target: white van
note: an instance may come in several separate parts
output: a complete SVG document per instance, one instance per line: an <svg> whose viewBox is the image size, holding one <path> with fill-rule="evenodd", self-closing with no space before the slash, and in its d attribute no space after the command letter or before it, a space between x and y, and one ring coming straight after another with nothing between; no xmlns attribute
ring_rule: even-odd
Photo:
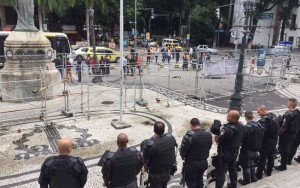
<svg viewBox="0 0 300 188"><path fill-rule="evenodd" d="M172 44L172 46L177 45L179 45L179 41L175 39L165 38L162 40L162 47L166 47L167 44Z"/></svg>

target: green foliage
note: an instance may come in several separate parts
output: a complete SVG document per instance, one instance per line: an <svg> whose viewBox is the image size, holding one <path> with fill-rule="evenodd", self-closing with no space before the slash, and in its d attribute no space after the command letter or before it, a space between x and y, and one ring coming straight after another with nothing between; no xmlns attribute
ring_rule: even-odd
<svg viewBox="0 0 300 188"><path fill-rule="evenodd" d="M214 29L214 23L216 19L216 12L217 4L213 2L209 1L204 1L203 3L199 4L196 5L192 12L191 17L191 36L195 44L208 42L207 39L211 39L213 37Z"/></svg>

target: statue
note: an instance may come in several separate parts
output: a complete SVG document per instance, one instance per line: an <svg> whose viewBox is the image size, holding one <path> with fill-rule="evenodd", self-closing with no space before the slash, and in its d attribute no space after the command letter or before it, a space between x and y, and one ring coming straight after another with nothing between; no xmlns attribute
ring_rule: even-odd
<svg viewBox="0 0 300 188"><path fill-rule="evenodd" d="M36 32L39 30L35 27L33 18L34 14L34 0L16 0L16 6L15 8L17 12L18 17L17 24L16 28L13 30L18 31L23 31Z"/></svg>

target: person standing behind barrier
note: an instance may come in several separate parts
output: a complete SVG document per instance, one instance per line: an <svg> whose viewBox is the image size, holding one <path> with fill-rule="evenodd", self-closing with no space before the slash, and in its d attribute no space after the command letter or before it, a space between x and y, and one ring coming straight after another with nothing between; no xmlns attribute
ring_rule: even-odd
<svg viewBox="0 0 300 188"><path fill-rule="evenodd" d="M72 66L69 60L69 58L67 58L66 65L66 69L67 73L66 74L66 79L72 83L73 83L72 72Z"/></svg>
<svg viewBox="0 0 300 188"><path fill-rule="evenodd" d="M299 129L299 118L300 115L296 107L297 107L297 99L293 98L289 98L291 99L288 99L288 105L287 103L288 110L284 115L282 124L280 125L279 134L279 144L278 142L279 148L279 152L281 156L281 162L279 166L277 166L273 167L277 170L282 171L286 170L287 166L287 164L291 165L291 158L289 162L289 155L291 152L293 142L296 138L297 133Z"/></svg>
<svg viewBox="0 0 300 188"><path fill-rule="evenodd" d="M166 61L167 55L166 48L163 48L162 51L162 62L164 63Z"/></svg>
<svg viewBox="0 0 300 188"><path fill-rule="evenodd" d="M147 60L147 65L150 64L151 58L151 54L150 50L151 49L147 50L147 56L146 54Z"/></svg>
<svg viewBox="0 0 300 188"><path fill-rule="evenodd" d="M165 123L157 121L154 125L154 131L155 135L141 144L143 146L142 150L144 154L144 165L145 171L149 171L149 177L148 182L151 188L166 188L169 181L171 177L171 173L176 164L176 158L175 147L178 147L175 139L172 135L168 134L164 134L165 130Z"/></svg>
<svg viewBox="0 0 300 188"><path fill-rule="evenodd" d="M186 52L183 57L183 63L182 68L184 72L184 70L188 71L188 70L189 56L187 52Z"/></svg>
<svg viewBox="0 0 300 188"><path fill-rule="evenodd" d="M175 59L176 53L176 49L175 45L172 49L172 59Z"/></svg>
<svg viewBox="0 0 300 188"><path fill-rule="evenodd" d="M99 66L101 75L104 75L105 73L105 62L103 56L100 57L100 62L99 63L100 65Z"/></svg>
<svg viewBox="0 0 300 188"><path fill-rule="evenodd" d="M117 142L118 150L115 152L105 152L105 153L97 165L102 166L102 171L104 183L104 186L107 186L109 188L138 188L137 181L137 175L141 170L143 165L141 153L137 151L136 147L127 147L128 142L128 138L126 134L122 133L117 136Z"/></svg>
<svg viewBox="0 0 300 188"><path fill-rule="evenodd" d="M211 148L212 144L212 137L211 133L207 132L201 125L199 119L195 118L190 120L191 129L186 134L183 138L180 149L180 155L184 161L184 178L188 188L203 188L204 185L203 180L203 176L204 172L208 169L208 163L207 159L209 156L209 152Z"/></svg>
<svg viewBox="0 0 300 188"><path fill-rule="evenodd" d="M58 140L57 145L59 155L57 156L48 157L43 164L41 168L40 177L39 175L38 183L40 184L40 188L48 188L49 185L52 188L83 188L87 182L87 178L88 170L85 165L83 160L79 157L69 156L72 150L73 142L70 137L65 137Z"/></svg>
<svg viewBox="0 0 300 188"><path fill-rule="evenodd" d="M137 68L139 71L139 76L142 72L142 67L143 65L142 60L143 62L142 56L137 54L137 58L138 56L137 61Z"/></svg>
<svg viewBox="0 0 300 188"><path fill-rule="evenodd" d="M180 51L181 53L180 49L176 48L176 63L179 63L180 55Z"/></svg>
<svg viewBox="0 0 300 188"><path fill-rule="evenodd" d="M129 60L130 73L132 77L134 76L135 72L135 70L137 62L136 56L133 54L132 54Z"/></svg>
<svg viewBox="0 0 300 188"><path fill-rule="evenodd" d="M243 179L239 179L238 181L241 185L245 185L257 181L257 179L255 175L255 166L254 161L257 155L258 150L262 149L261 148L263 136L264 132L261 126L255 121L254 120L254 116L252 111L246 111L244 115L247 122L244 128L243 140L240 152L239 159L239 163L241 166L243 170Z"/></svg>
<svg viewBox="0 0 300 188"><path fill-rule="evenodd" d="M159 49L158 46L155 52L155 63L158 64L158 57L159 53Z"/></svg>
<svg viewBox="0 0 300 188"><path fill-rule="evenodd" d="M222 188L224 184L225 180L225 175L228 169L230 178L230 188L237 188L237 177L236 160L239 152L239 148L241 144L243 133L242 127L239 122L240 115L238 111L234 110L230 110L227 115L227 119L228 123L224 125L220 132L221 123L219 120L215 120L211 128L211 132L217 135L214 140L218 145L218 154L216 158L214 158L214 162L216 169L216 188Z"/></svg>
<svg viewBox="0 0 300 188"><path fill-rule="evenodd" d="M63 64L60 56L57 56L53 61L55 64L56 69L59 70L60 74L61 74L61 78L63 78Z"/></svg>
<svg viewBox="0 0 300 188"><path fill-rule="evenodd" d="M123 57L123 67L124 77L125 79L128 72L128 68L127 63L128 65L128 58L130 57L127 56L125 57Z"/></svg>
<svg viewBox="0 0 300 188"><path fill-rule="evenodd" d="M104 57L105 61L105 66L106 64L105 70L106 68L105 72L108 76L110 73L110 64L111 56L109 55L105 55L105 59Z"/></svg>
<svg viewBox="0 0 300 188"><path fill-rule="evenodd" d="M88 54L86 58L86 63L88 67L88 71L87 71L89 75L91 74L90 71L90 55Z"/></svg>
<svg viewBox="0 0 300 188"><path fill-rule="evenodd" d="M76 72L78 76L78 82L81 82L81 78L82 68L82 63L80 59L77 63L76 70Z"/></svg>
<svg viewBox="0 0 300 188"><path fill-rule="evenodd" d="M94 58L92 57L90 57L90 61L89 59L91 70L92 68L92 74L95 74L95 68L94 70L95 65Z"/></svg>
<svg viewBox="0 0 300 188"><path fill-rule="evenodd" d="M267 108L266 107L262 105L257 110L258 115L262 118L257 122L260 123L264 130L264 136L262 142L262 146L260 150L259 151L259 161L258 166L256 172L256 178L258 179L262 179L262 176L263 170L267 176L271 176L273 170L274 164L274 158L278 137L278 125L276 124L277 118L275 114L271 113L269 113Z"/></svg>
<svg viewBox="0 0 300 188"><path fill-rule="evenodd" d="M172 54L171 49L168 49L167 54L167 60L169 64L171 59Z"/></svg>
<svg viewBox="0 0 300 188"><path fill-rule="evenodd" d="M190 47L189 52L190 61L192 61L194 51L192 47Z"/></svg>

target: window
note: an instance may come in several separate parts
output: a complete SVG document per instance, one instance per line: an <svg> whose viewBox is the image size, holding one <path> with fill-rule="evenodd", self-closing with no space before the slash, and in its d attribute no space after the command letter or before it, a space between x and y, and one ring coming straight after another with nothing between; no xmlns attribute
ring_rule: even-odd
<svg viewBox="0 0 300 188"><path fill-rule="evenodd" d="M296 30L297 26L296 28L296 21L297 15L295 14L294 13L291 17L290 31L291 30Z"/></svg>
<svg viewBox="0 0 300 188"><path fill-rule="evenodd" d="M105 50L105 53L108 54L112 54L113 52L109 50Z"/></svg>
<svg viewBox="0 0 300 188"><path fill-rule="evenodd" d="M294 41L294 37L292 36L291 35L288 39L289 42L293 42Z"/></svg>
<svg viewBox="0 0 300 188"><path fill-rule="evenodd" d="M88 50L88 48L83 48L82 47L81 52L87 52Z"/></svg>
<svg viewBox="0 0 300 188"><path fill-rule="evenodd" d="M300 37L297 37L296 44L297 47L300 47Z"/></svg>

